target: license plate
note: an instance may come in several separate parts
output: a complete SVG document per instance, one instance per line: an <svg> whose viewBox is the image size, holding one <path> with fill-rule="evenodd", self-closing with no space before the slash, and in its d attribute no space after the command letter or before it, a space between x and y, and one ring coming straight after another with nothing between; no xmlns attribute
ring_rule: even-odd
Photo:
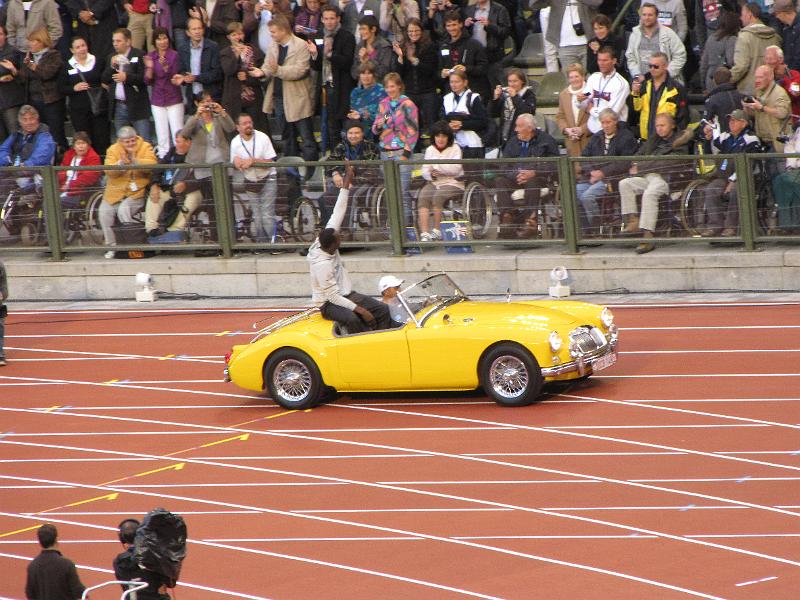
<svg viewBox="0 0 800 600"><path fill-rule="evenodd" d="M596 372L607 368L615 364L617 359L616 353L611 353L601 357L594 362L592 366L593 371Z"/></svg>

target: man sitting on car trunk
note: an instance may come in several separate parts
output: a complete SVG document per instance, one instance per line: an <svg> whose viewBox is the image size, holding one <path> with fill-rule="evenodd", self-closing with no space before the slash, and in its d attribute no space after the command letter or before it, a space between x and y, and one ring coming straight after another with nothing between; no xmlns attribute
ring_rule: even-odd
<svg viewBox="0 0 800 600"><path fill-rule="evenodd" d="M347 167L342 187L330 218L327 224L310 248L307 259L310 264L310 270L312 293L312 301L318 306L323 317L337 322L346 328L347 333L351 334L380 329L387 329L392 326L387 305L353 290L351 280L339 254L340 238L339 230L346 214L350 188L353 176L353 167Z"/></svg>

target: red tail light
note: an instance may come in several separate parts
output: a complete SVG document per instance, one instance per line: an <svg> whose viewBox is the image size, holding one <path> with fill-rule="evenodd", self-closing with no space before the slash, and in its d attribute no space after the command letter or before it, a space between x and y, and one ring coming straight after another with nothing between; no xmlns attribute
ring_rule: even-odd
<svg viewBox="0 0 800 600"><path fill-rule="evenodd" d="M230 351L226 353L224 357L225 364L227 365L229 364L232 353L232 351Z"/></svg>

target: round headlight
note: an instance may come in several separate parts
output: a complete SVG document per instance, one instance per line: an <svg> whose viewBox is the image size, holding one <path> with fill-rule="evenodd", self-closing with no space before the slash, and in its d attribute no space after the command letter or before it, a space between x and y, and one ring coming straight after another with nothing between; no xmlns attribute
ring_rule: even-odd
<svg viewBox="0 0 800 600"><path fill-rule="evenodd" d="M613 325L614 321L614 316L612 312L608 308L604 308L600 315L600 319L604 326L608 329Z"/></svg>
<svg viewBox="0 0 800 600"><path fill-rule="evenodd" d="M548 338L548 341L552 351L554 352L558 352L562 346L563 341L561 337L557 331L552 331Z"/></svg>

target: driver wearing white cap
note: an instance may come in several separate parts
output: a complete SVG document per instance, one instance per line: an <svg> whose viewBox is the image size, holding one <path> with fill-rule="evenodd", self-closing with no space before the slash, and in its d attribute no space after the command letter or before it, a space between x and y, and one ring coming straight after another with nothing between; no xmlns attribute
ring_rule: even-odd
<svg viewBox="0 0 800 600"><path fill-rule="evenodd" d="M384 275L379 281L378 287L382 302L388 306L389 310L389 314L392 322L391 327L398 327L403 325L410 320L410 316L407 310L403 306L397 296L400 290L403 280L391 275Z"/></svg>

